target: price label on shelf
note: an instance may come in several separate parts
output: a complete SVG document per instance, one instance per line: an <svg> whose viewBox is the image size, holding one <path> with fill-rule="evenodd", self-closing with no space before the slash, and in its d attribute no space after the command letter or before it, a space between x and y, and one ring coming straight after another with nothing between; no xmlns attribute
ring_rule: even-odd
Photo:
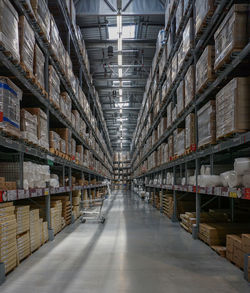
<svg viewBox="0 0 250 293"><path fill-rule="evenodd" d="M4 202L7 201L7 192L5 191L0 191L0 202Z"/></svg>
<svg viewBox="0 0 250 293"><path fill-rule="evenodd" d="M17 199L17 190L8 190L7 193L7 197L8 201L18 200Z"/></svg>
<svg viewBox="0 0 250 293"><path fill-rule="evenodd" d="M230 191L229 193L229 197L234 198L238 198L237 192Z"/></svg>
<svg viewBox="0 0 250 293"><path fill-rule="evenodd" d="M49 195L49 188L45 188L44 190L44 194L45 196Z"/></svg>

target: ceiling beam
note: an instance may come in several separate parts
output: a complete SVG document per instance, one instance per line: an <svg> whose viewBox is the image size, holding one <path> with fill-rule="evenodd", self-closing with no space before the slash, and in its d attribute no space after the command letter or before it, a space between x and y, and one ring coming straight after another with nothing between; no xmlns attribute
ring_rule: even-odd
<svg viewBox="0 0 250 293"><path fill-rule="evenodd" d="M129 111L138 111L142 108L138 107L133 107L129 108L131 107L125 107L127 108L122 108L122 110ZM103 111L107 112L110 111L112 112L116 110L120 110L120 108L116 108L117 107L113 108L103 108Z"/></svg>
<svg viewBox="0 0 250 293"><path fill-rule="evenodd" d="M127 48L137 48L135 49L144 48L150 48L155 49L156 44L156 40L154 39L123 39L123 49ZM110 40L90 39L86 39L85 42L86 48L89 49L97 49L102 48L103 50L106 46L106 48L109 46L117 47L117 40Z"/></svg>

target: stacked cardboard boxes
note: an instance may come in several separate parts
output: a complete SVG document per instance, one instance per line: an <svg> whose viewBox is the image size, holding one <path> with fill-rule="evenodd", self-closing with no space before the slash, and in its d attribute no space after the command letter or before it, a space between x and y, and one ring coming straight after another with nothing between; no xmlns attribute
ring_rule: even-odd
<svg viewBox="0 0 250 293"><path fill-rule="evenodd" d="M30 212L30 244L31 252L32 252L38 249L41 245L41 236L40 238L41 230L39 214L39 209L31 209Z"/></svg>

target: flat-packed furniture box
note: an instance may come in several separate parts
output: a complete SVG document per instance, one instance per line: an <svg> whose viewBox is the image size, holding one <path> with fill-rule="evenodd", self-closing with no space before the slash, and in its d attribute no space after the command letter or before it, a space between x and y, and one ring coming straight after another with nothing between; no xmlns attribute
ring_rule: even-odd
<svg viewBox="0 0 250 293"><path fill-rule="evenodd" d="M196 93L198 93L202 91L207 85L215 79L214 66L214 46L208 45L203 52L201 56L196 65Z"/></svg>
<svg viewBox="0 0 250 293"><path fill-rule="evenodd" d="M30 255L30 235L29 231L27 231L22 234L18 235L17 236L17 250L18 250L17 254L18 262L19 262L25 258Z"/></svg>
<svg viewBox="0 0 250 293"><path fill-rule="evenodd" d="M194 113L190 113L185 119L185 148L188 150L193 148L194 149L196 143L195 138L195 115Z"/></svg>
<svg viewBox="0 0 250 293"><path fill-rule="evenodd" d="M185 76L184 80L185 88L185 107L187 107L193 100L195 96L195 69L193 65L191 65L188 69Z"/></svg>
<svg viewBox="0 0 250 293"><path fill-rule="evenodd" d="M17 235L20 234L25 233L23 232L29 231L30 217L30 206L28 205L24 205L26 206L16 206L15 212L17 221Z"/></svg>
<svg viewBox="0 0 250 293"><path fill-rule="evenodd" d="M215 101L209 101L208 103L201 108L198 112L198 147L204 146L208 144L214 144L216 141L216 112Z"/></svg>
<svg viewBox="0 0 250 293"><path fill-rule="evenodd" d="M34 51L34 59L33 66L34 64L33 72L36 79L36 83L42 88L44 89L45 88L44 81L44 72L45 58L43 53L37 44L35 44Z"/></svg>
<svg viewBox="0 0 250 293"><path fill-rule="evenodd" d="M249 18L250 8L250 4L234 4L218 28L214 35L215 43L215 60L214 67L216 71L221 68L221 66L227 62L233 53L239 52L245 47L249 40L250 30L249 31L250 22Z"/></svg>
<svg viewBox="0 0 250 293"><path fill-rule="evenodd" d="M34 15L39 25L41 30L44 34L47 41L50 41L50 13L47 4L45 0L30 0L30 1Z"/></svg>
<svg viewBox="0 0 250 293"><path fill-rule="evenodd" d="M19 17L19 42L20 58L20 62L24 69L28 71L32 78L33 74L33 69L34 53L35 39L35 35L33 30L29 24L25 16L23 15Z"/></svg>
<svg viewBox="0 0 250 293"><path fill-rule="evenodd" d="M10 271L17 266L17 250L16 233L16 229L17 227L15 213L14 215L15 208L11 202L9 203L4 203L0 204L0 262L4 263L5 267L5 272L6 274Z"/></svg>
<svg viewBox="0 0 250 293"><path fill-rule="evenodd" d="M7 51L10 52L13 58L16 62L20 62L19 47L18 22L18 14L16 10L14 8L9 0L1 0L0 3L0 13L2 16L0 20L0 42Z"/></svg>
<svg viewBox="0 0 250 293"><path fill-rule="evenodd" d="M194 44L193 39L193 18L189 18L189 20L184 30L183 35L183 53L185 59L189 54L190 54Z"/></svg>
<svg viewBox="0 0 250 293"><path fill-rule="evenodd" d="M30 212L30 246L31 252L35 251L37 249L41 246L40 234L41 230L40 232L41 227L40 226L39 209L31 209Z"/></svg>
<svg viewBox="0 0 250 293"><path fill-rule="evenodd" d="M249 98L250 86L250 77L239 77L231 80L216 96L216 138L218 139L230 134L246 131L250 129L250 119L249 115L250 111L250 102Z"/></svg>
<svg viewBox="0 0 250 293"><path fill-rule="evenodd" d="M207 19L213 15L215 8L215 0L196 0L195 3L196 16L195 27L195 35L199 34L203 31L202 30L206 24Z"/></svg>
<svg viewBox="0 0 250 293"><path fill-rule="evenodd" d="M20 137L20 102L22 98L22 92L11 80L6 77L0 77L0 86L1 84L0 93L0 129L1 129L9 134L14 136L16 137Z"/></svg>

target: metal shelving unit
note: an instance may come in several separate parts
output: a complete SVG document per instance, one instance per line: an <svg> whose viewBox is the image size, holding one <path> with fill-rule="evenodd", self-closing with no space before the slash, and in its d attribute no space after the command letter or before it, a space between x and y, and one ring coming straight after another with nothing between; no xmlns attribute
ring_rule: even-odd
<svg viewBox="0 0 250 293"><path fill-rule="evenodd" d="M173 221L177 220L176 213L177 201L176 192L182 192L189 193L196 196L196 206L197 224L192 237L197 238L200 220L201 202L201 196L205 194L213 196L221 196L231 198L233 210L233 198L244 199L250 199L250 193L248 188L235 188L215 187L203 188L198 185L198 176L201 162L210 164L212 173L214 164L224 159L229 155L243 153L247 156L250 140L250 132L246 132L229 137L224 140L220 141L215 145L210 145L202 149L199 149L189 154L180 157L167 163L139 175L132 175L132 180L135 179L142 181L146 191L153 194L158 190L170 190L173 192L174 204L174 211ZM211 39L214 33L234 2L222 0L216 2L216 8L212 16L208 19L207 24L200 36L195 38L193 33L194 46L189 57L184 62L181 69L178 74L167 95L161 105L161 109L155 118L147 134L142 141L141 145L135 145L135 140L133 140L132 155L132 174L134 174L142 164L173 132L185 119L187 115L193 112L197 114L197 110L216 94L232 77L235 70L250 54L250 44L249 42L239 54L233 54L231 60L218 72L215 80L209 84L207 88L200 94L196 94L192 102L175 121L170 128L166 130L161 138L148 150L144 153L142 153L143 146L154 130L155 130L166 111L169 102L173 100L176 90L184 76L188 68L191 64L195 65L203 50ZM160 90L166 78L166 70L174 55L177 51L182 39L182 34L190 16L195 15L195 1L191 1L191 4L185 17L184 16L183 24L172 48L165 66L163 74L158 86L158 90ZM195 186L182 186L176 184L177 173L187 175L188 165L196 170ZM144 107L140 113L136 129L138 137L141 133L143 127L145 127L148 116L154 105L155 97L154 95L148 113L142 115L147 101L143 102ZM159 177L163 178L167 172L172 172L174 176L174 185L155 184L151 183ZM196 127L196 142L198 142L198 127ZM145 118L141 125L140 132L138 126L144 116ZM167 25L166 35L166 39L168 38L169 30ZM172 13L170 23L172 22L174 13ZM195 18L192 25L195 26ZM178 3L178 0L176 4L175 11Z"/></svg>
<svg viewBox="0 0 250 293"><path fill-rule="evenodd" d="M55 3L60 9L61 14L55 17L60 17L67 27L67 32L73 45L79 66L80 78L80 82L84 81L88 86L88 90L94 102L93 115L96 116L98 126L101 130L100 134L104 136L107 146L105 146L104 139L100 139L99 135L95 131L78 101L72 89L68 84L63 74L57 61L53 56L48 44L41 33L37 21L32 15L25 1L20 1L14 0L13 4L20 15L25 15L35 34L35 38L45 57L45 68L44 72L45 82L45 91L48 92L49 84L49 79L48 64L53 65L60 79L61 84L70 96L75 109L79 111L81 117L85 122L89 130L91 130L95 139L99 145L104 155L98 154L89 144L87 140L80 136L72 126L58 110L52 106L45 92L40 89L32 80L27 77L26 73L20 65L13 61L12 57L6 54L4 47L0 46L0 59L2 75L15 77L15 82L22 90L32 95L33 102L39 107L46 112L48 121L48 133L51 121L63 127L68 128L72 131L72 135L78 144L83 145L86 149L90 150L93 155L103 166L106 170L105 174L96 171L74 162L55 155L37 146L29 144L20 139L8 136L4 132L0 131L0 147L2 152L11 152L19 157L20 181L22 182L23 174L23 163L25 159L31 159L36 162L48 164L49 161L61 170L63 175L63 185L65 185L65 178L66 170L69 177L69 186L64 186L57 188L36 188L27 190L23 190L21 182L20 188L16 190L4 190L0 191L0 202L34 198L35 197L45 196L46 200L46 211L50 240L54 237L51 227L50 214L50 195L68 192L70 197L72 211L72 191L77 190L94 189L96 193L99 188L106 187L106 184L101 184L91 185L90 182L93 178L100 182L104 179L111 179L112 171L111 148L106 126L103 117L102 111L99 106L95 96L93 86L90 81L86 66L80 53L79 46L77 42L75 32L72 28L70 20L65 7L65 3L61 1L48 1ZM72 186L72 172L76 172L82 179L88 177L89 185L79 186ZM67 50L70 55L70 44ZM56 11L50 11L53 15ZM104 160L107 156L107 161Z"/></svg>

